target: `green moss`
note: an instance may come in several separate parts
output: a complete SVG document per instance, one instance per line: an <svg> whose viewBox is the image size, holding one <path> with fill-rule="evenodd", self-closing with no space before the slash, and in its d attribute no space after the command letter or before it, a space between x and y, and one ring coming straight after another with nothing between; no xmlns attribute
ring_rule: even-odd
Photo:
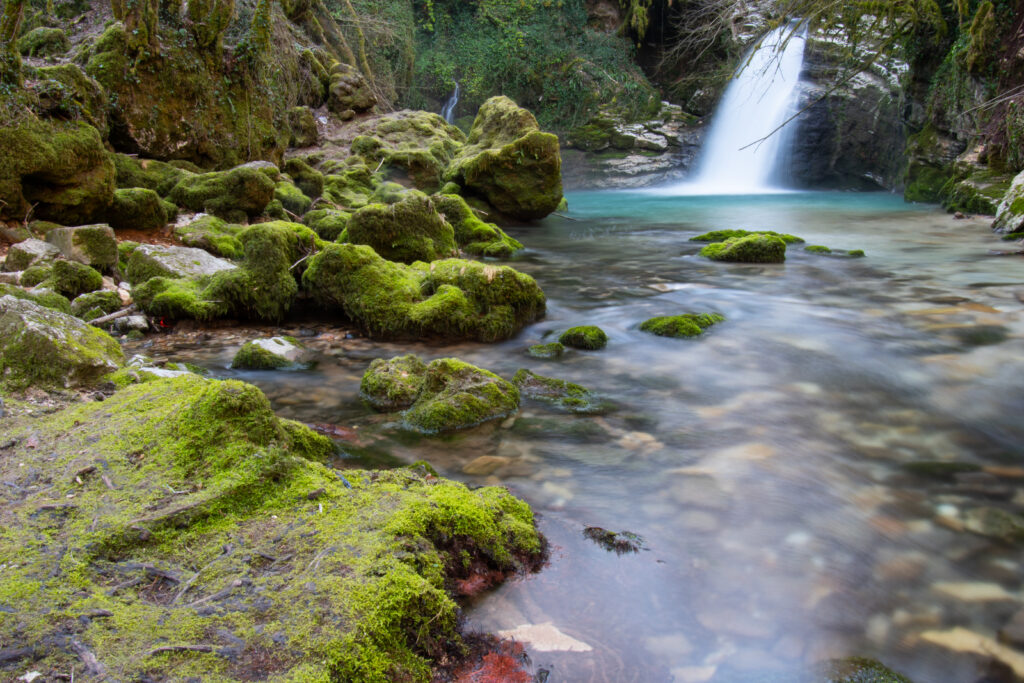
<svg viewBox="0 0 1024 683"><path fill-rule="evenodd" d="M71 304L67 298L55 292L45 289L38 291L28 291L17 286L4 284L0 284L0 297L7 296L12 296L18 299L28 300L48 308L64 313L71 313Z"/></svg>
<svg viewBox="0 0 1024 683"><path fill-rule="evenodd" d="M295 362L266 348L266 346L256 341L251 341L244 344L234 357L230 366L235 369L268 370L290 368L297 366Z"/></svg>
<svg viewBox="0 0 1024 683"><path fill-rule="evenodd" d="M440 195L433 198L435 208L454 228L456 242L463 251L471 255L505 259L524 247L521 243L508 235L496 225L484 222L476 215L463 198L457 195Z"/></svg>
<svg viewBox="0 0 1024 683"><path fill-rule="evenodd" d="M243 245L237 236L245 229L242 225L230 224L214 216L204 216L186 225L174 226L174 235L186 246L203 249L217 256L230 259L240 259L244 253Z"/></svg>
<svg viewBox="0 0 1024 683"><path fill-rule="evenodd" d="M364 374L360 386L360 396L375 409L381 411L393 411L408 408L413 404L423 384L427 366L419 357L410 354L385 360L375 359Z"/></svg>
<svg viewBox="0 0 1024 683"><path fill-rule="evenodd" d="M258 168L246 165L226 171L184 176L168 194L168 198L180 206L195 211L203 211L228 220L252 218L261 214L275 196L275 183Z"/></svg>
<svg viewBox="0 0 1024 683"><path fill-rule="evenodd" d="M22 272L20 283L26 287L33 287L51 279L53 270L53 263L47 263L49 264L31 266Z"/></svg>
<svg viewBox="0 0 1024 683"><path fill-rule="evenodd" d="M608 336L601 328L594 326L577 326L567 330L560 335L558 341L565 346L586 350L599 350L606 347L608 340Z"/></svg>
<svg viewBox="0 0 1024 683"><path fill-rule="evenodd" d="M847 252L847 256L853 258L860 258L866 256L864 250L858 249L850 250Z"/></svg>
<svg viewBox="0 0 1024 683"><path fill-rule="evenodd" d="M1024 239L1024 231L1019 232L1014 232L1003 235L1001 239L1005 241L1014 241Z"/></svg>
<svg viewBox="0 0 1024 683"><path fill-rule="evenodd" d="M367 134L354 139L351 149L353 153L365 159L368 165L376 166L396 167L405 171L418 189L428 192L436 192L443 185L442 177L446 168L465 142L465 136L459 129L448 124L439 115L422 111L402 111L381 117Z"/></svg>
<svg viewBox="0 0 1024 683"><path fill-rule="evenodd" d="M116 169L116 183L118 188L144 188L155 191L161 196L166 196L188 172L164 162L148 159L141 159L118 153L110 154Z"/></svg>
<svg viewBox="0 0 1024 683"><path fill-rule="evenodd" d="M843 659L830 660L821 665L819 675L830 683L913 683L909 679L889 669L876 660L859 657L851 657Z"/></svg>
<svg viewBox="0 0 1024 683"><path fill-rule="evenodd" d="M611 143L611 138L614 132L614 121L604 117L596 117L586 124L570 129L568 136L568 144L578 149L589 152L597 152L608 148Z"/></svg>
<svg viewBox="0 0 1024 683"><path fill-rule="evenodd" d="M781 239L787 244L804 243L805 240L797 236L769 231L751 231L736 229L726 229L708 232L690 239L690 241L701 242L723 242L731 239L760 234L775 236Z"/></svg>
<svg viewBox="0 0 1024 683"><path fill-rule="evenodd" d="M937 203L941 201L942 189L952 176L951 170L944 168L936 168L932 166L920 164L911 164L907 173L904 195L905 200L909 202L932 203Z"/></svg>
<svg viewBox="0 0 1024 683"><path fill-rule="evenodd" d="M155 316L166 317L173 320L184 319L208 320L223 316L227 313L228 307L224 301L212 301L204 297L202 285L194 281L154 277L134 287L132 291L133 298L146 313Z"/></svg>
<svg viewBox="0 0 1024 683"><path fill-rule="evenodd" d="M102 290L83 294L77 297L71 302L70 309L71 314L87 322L119 310L122 306L122 302L117 292Z"/></svg>
<svg viewBox="0 0 1024 683"><path fill-rule="evenodd" d="M81 294L101 289L103 285L102 275L94 269L86 265L73 261L58 260L53 265L51 280L53 289L64 296L73 299Z"/></svg>
<svg viewBox="0 0 1024 683"><path fill-rule="evenodd" d="M274 199L280 202L283 208L292 215L300 217L308 211L313 201L308 197L293 183L286 181L280 181L275 186L274 195Z"/></svg>
<svg viewBox="0 0 1024 683"><path fill-rule="evenodd" d="M310 166L301 158L291 158L286 161L283 169L290 177L296 186L310 199L315 199L323 193L324 183L324 175Z"/></svg>
<svg viewBox="0 0 1024 683"><path fill-rule="evenodd" d="M155 191L145 188L115 189L112 202L106 211L107 221L115 230L125 230L156 231L162 229L168 222L167 212L160 197Z"/></svg>
<svg viewBox="0 0 1024 683"><path fill-rule="evenodd" d="M330 244L309 261L309 267L303 278L304 285L324 306L341 308L367 335L378 338L410 338L439 337L447 339L472 339L489 342L509 338L525 325L544 314L546 300L533 278L506 267L497 267L456 259L450 259L406 266L384 260L366 245Z"/></svg>
<svg viewBox="0 0 1024 683"><path fill-rule="evenodd" d="M34 89L40 101L37 111L51 118L72 119L79 119L96 128L102 138L106 139L109 133L108 117L109 101L106 93L100 84L87 76L81 67L72 62L36 69L34 76L35 82Z"/></svg>
<svg viewBox="0 0 1024 683"><path fill-rule="evenodd" d="M811 253L820 254L832 254L832 249L828 247L819 245L810 245L805 247L804 246L804 251Z"/></svg>
<svg viewBox="0 0 1024 683"><path fill-rule="evenodd" d="M565 346L559 342L550 342L552 343L541 344L530 346L527 350L528 355L535 358L542 359L550 359L559 358L563 356L565 352Z"/></svg>
<svg viewBox="0 0 1024 683"><path fill-rule="evenodd" d="M540 400L573 413L593 413L603 410L604 406L597 396L583 386L560 379L538 375L526 369L520 369L515 373L512 382L525 397Z"/></svg>
<svg viewBox="0 0 1024 683"><path fill-rule="evenodd" d="M651 318L640 325L640 330L660 336L680 338L697 336L710 326L725 320L723 315L706 313L702 314L689 313L680 315Z"/></svg>
<svg viewBox="0 0 1024 683"><path fill-rule="evenodd" d="M118 251L117 242L112 228L105 224L97 224L75 227L64 227L51 230L46 235L47 242L59 248L65 257L90 265L101 270L108 271L118 263Z"/></svg>
<svg viewBox="0 0 1024 683"><path fill-rule="evenodd" d="M783 239L771 235L755 233L749 236L729 239L724 242L710 244L700 250L700 255L715 261L721 261L745 263L781 263L785 261L786 244Z"/></svg>
<svg viewBox="0 0 1024 683"><path fill-rule="evenodd" d="M349 167L340 169L336 172L332 171L325 175L323 196L341 210L355 210L367 205L370 201L376 185L372 171L364 164L360 163Z"/></svg>
<svg viewBox="0 0 1024 683"><path fill-rule="evenodd" d="M519 392L515 386L490 372L452 358L433 360L425 369L420 390L414 403L403 415L403 424L409 429L429 434L454 431L475 426L487 421L507 417L519 408Z"/></svg>
<svg viewBox="0 0 1024 683"><path fill-rule="evenodd" d="M60 28L38 27L30 31L17 40L17 46L18 50L22 56L41 57L57 56L65 53L70 49L71 45L64 31Z"/></svg>
<svg viewBox="0 0 1024 683"><path fill-rule="evenodd" d="M309 107L302 106L289 109L287 114L290 132L289 144L293 147L310 147L316 145L319 140L319 136L316 121L312 111ZM308 53L311 63L319 64L309 51L305 51L304 55Z"/></svg>
<svg viewBox="0 0 1024 683"><path fill-rule="evenodd" d="M346 226L347 239L350 243L367 245L385 259L406 263L418 261L431 261L455 255L456 251L453 227L439 215L431 199L426 197L410 196L394 204L371 204L360 209L353 214Z"/></svg>
<svg viewBox="0 0 1024 683"><path fill-rule="evenodd" d="M303 223L312 229L322 239L328 241L336 241L344 231L353 213L329 209L316 209L306 213L303 217Z"/></svg>

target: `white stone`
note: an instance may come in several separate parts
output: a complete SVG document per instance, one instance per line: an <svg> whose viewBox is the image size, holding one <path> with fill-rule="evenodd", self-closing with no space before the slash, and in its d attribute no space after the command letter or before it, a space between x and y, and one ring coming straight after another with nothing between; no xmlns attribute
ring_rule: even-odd
<svg viewBox="0 0 1024 683"><path fill-rule="evenodd" d="M593 648L588 644L571 637L561 631L550 622L536 624L525 624L509 630L499 631L498 635L504 638L510 638L528 644L535 650L542 652L590 652Z"/></svg>
<svg viewBox="0 0 1024 683"><path fill-rule="evenodd" d="M1012 206L1016 200L1024 198L1024 171L1014 178L1008 191L998 205L996 216L992 226L995 231L1003 233L1017 232L1024 229L1024 212L1017 213L1013 210Z"/></svg>

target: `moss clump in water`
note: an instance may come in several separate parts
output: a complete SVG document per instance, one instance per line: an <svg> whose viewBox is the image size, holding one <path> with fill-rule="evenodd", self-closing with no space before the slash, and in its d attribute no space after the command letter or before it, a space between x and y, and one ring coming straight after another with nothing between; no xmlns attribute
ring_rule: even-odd
<svg viewBox="0 0 1024 683"><path fill-rule="evenodd" d="M244 344L234 357L230 366L234 369L264 370L285 369L298 369L305 366L298 361L304 350L295 339L290 337L274 337L269 339L263 339L250 341Z"/></svg>
<svg viewBox="0 0 1024 683"><path fill-rule="evenodd" d="M719 261L745 263L781 263L785 262L786 244L783 239L771 235L757 233L744 237L732 238L723 242L713 243L701 249L700 255L714 261Z"/></svg>
<svg viewBox="0 0 1024 683"><path fill-rule="evenodd" d="M699 242L723 242L732 239L750 236L759 234L775 236L781 239L788 244L805 243L804 239L790 234L780 233L772 231L750 231L739 229L725 229L708 232L689 239L690 241Z"/></svg>
<svg viewBox="0 0 1024 683"><path fill-rule="evenodd" d="M805 247L804 246L804 251L811 253L820 254L832 254L833 250L827 246L817 245L810 245Z"/></svg>
<svg viewBox="0 0 1024 683"><path fill-rule="evenodd" d="M725 320L723 315L711 313L688 313L679 315L658 317L652 318L642 323L639 329L659 336L679 338L699 336L705 330L715 324Z"/></svg>
<svg viewBox="0 0 1024 683"><path fill-rule="evenodd" d="M589 390L582 386L565 380L538 375L526 369L520 369L515 373L512 382L519 390L522 395L534 399L540 400L573 413L595 413L603 408L598 397Z"/></svg>
<svg viewBox="0 0 1024 683"><path fill-rule="evenodd" d="M375 359L364 374L360 386L360 396L374 408L381 411L392 411L406 409L413 404L422 387L427 366L419 357L410 354L385 360Z"/></svg>
<svg viewBox="0 0 1024 683"><path fill-rule="evenodd" d="M843 659L829 660L819 667L818 675L827 683L913 683L911 680L891 670L876 660L860 657L851 657Z"/></svg>
<svg viewBox="0 0 1024 683"><path fill-rule="evenodd" d="M504 418L518 410L520 395L516 387L493 373L452 358L433 360L424 371L422 384L414 404L403 414L405 427L426 434L450 432L475 426L491 420Z"/></svg>
<svg viewBox="0 0 1024 683"><path fill-rule="evenodd" d="M586 350L599 350L606 347L608 340L608 336L602 329L596 326L576 326L567 330L560 335L558 342L565 346Z"/></svg>
<svg viewBox="0 0 1024 683"><path fill-rule="evenodd" d="M530 346L527 350L527 354L534 358L543 359L553 359L562 357L565 353L565 346L559 342L550 342L552 343L541 344Z"/></svg>

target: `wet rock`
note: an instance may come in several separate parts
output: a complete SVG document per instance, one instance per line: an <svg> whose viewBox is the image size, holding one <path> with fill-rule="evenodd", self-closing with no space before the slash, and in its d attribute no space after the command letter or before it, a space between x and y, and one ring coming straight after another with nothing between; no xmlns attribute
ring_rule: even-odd
<svg viewBox="0 0 1024 683"><path fill-rule="evenodd" d="M999 584L986 582L939 582L932 585L932 589L945 596L950 597L961 602L983 602L1020 601L1020 596L1009 592Z"/></svg>
<svg viewBox="0 0 1024 683"><path fill-rule="evenodd" d="M573 413L591 413L603 411L604 407L599 398L583 386L559 379L541 376L524 369L519 369L511 381L519 390L523 396L543 401Z"/></svg>
<svg viewBox="0 0 1024 683"><path fill-rule="evenodd" d="M993 230L999 233L1013 233L1024 230L1024 172L1020 172L1013 180L1008 191L998 205L995 219L993 223Z"/></svg>
<svg viewBox="0 0 1024 683"><path fill-rule="evenodd" d="M498 456L479 456L462 467L462 473L472 476L487 476L504 467L510 463L509 458Z"/></svg>
<svg viewBox="0 0 1024 683"><path fill-rule="evenodd" d="M497 634L503 638L509 638L530 645L532 649L541 652L591 652L593 647L564 633L550 622L537 624L525 624L509 630L501 631Z"/></svg>
<svg viewBox="0 0 1024 683"><path fill-rule="evenodd" d="M8 272L15 271L23 271L32 266L53 260L61 254L61 250L52 244L35 238L31 238L13 245L9 249L4 263L3 270Z"/></svg>
<svg viewBox="0 0 1024 683"><path fill-rule="evenodd" d="M967 510L964 514L963 525L967 530L980 535L1001 540L1005 542L1017 542L1024 541L1024 517L998 508L990 507L980 507Z"/></svg>
<svg viewBox="0 0 1024 683"><path fill-rule="evenodd" d="M91 266L105 272L118 263L118 248L113 229L105 223L85 226L57 228L49 231L46 236L46 241L59 249L65 258Z"/></svg>
<svg viewBox="0 0 1024 683"><path fill-rule="evenodd" d="M364 374L360 386L360 396L376 409L382 411L391 411L409 408L415 401L423 384L427 366L419 357L410 354L385 360L375 359Z"/></svg>
<svg viewBox="0 0 1024 683"><path fill-rule="evenodd" d="M99 381L102 376L115 370L123 364L124 358L120 346L106 333L85 324L79 319L12 296L2 296L0 300L0 381L7 389L22 389L30 385L39 388L64 388L90 386Z"/></svg>
<svg viewBox="0 0 1024 683"><path fill-rule="evenodd" d="M238 266L230 262L216 257L201 249L189 247L164 246L143 244L134 250L128 262L126 275L130 283L137 284L155 277L163 277L177 279L197 280L208 277L220 272L234 270Z"/></svg>
<svg viewBox="0 0 1024 683"><path fill-rule="evenodd" d="M250 341L243 345L233 358L231 367L235 369L266 370L273 369L296 368L303 365L302 360L306 352L305 348L296 340L290 337L273 337L266 339L259 339Z"/></svg>
<svg viewBox="0 0 1024 683"><path fill-rule="evenodd" d="M541 344L530 346L527 350L528 355L534 358L543 359L554 359L562 357L565 352L565 346L559 342L550 342L552 343Z"/></svg>
<svg viewBox="0 0 1024 683"><path fill-rule="evenodd" d="M502 419L518 410L519 393L515 386L490 372L451 358L434 360L427 366L421 388L414 403L403 415L403 424L412 430L430 434L454 431L475 426L491 420Z"/></svg>
<svg viewBox="0 0 1024 683"><path fill-rule="evenodd" d="M145 316L139 315L132 315L116 319L111 324L112 329L120 334L128 334L134 332L144 333L149 331L150 327L149 321Z"/></svg>
<svg viewBox="0 0 1024 683"><path fill-rule="evenodd" d="M641 324L639 329L659 336L678 338L682 338L698 336L705 330L715 324L725 320L724 316L717 314L702 314L688 313L679 315L658 317L649 319Z"/></svg>
<svg viewBox="0 0 1024 683"><path fill-rule="evenodd" d="M1016 612L1010 620L999 630L999 639L1006 644L1020 648L1024 646L1024 609Z"/></svg>
<svg viewBox="0 0 1024 683"><path fill-rule="evenodd" d="M599 350L604 348L607 344L608 340L608 336L601 328L594 326L578 326L570 328L561 334L558 339L559 343L565 346L586 350Z"/></svg>
<svg viewBox="0 0 1024 683"><path fill-rule="evenodd" d="M635 533L627 531L614 532L600 527L588 526L583 531L584 536L606 550L620 555L639 552L643 547L643 538Z"/></svg>
<svg viewBox="0 0 1024 683"><path fill-rule="evenodd" d="M742 263L781 263L785 261L786 243L780 238L764 234L755 234L750 236L730 239L723 242L713 243L701 249L700 255L711 260Z"/></svg>
<svg viewBox="0 0 1024 683"><path fill-rule="evenodd" d="M946 631L934 630L923 632L920 637L923 641L934 644L954 652L975 654L985 658L994 658L1011 668L1017 676L1024 677L1024 654L1004 645L989 637L962 627L957 627Z"/></svg>

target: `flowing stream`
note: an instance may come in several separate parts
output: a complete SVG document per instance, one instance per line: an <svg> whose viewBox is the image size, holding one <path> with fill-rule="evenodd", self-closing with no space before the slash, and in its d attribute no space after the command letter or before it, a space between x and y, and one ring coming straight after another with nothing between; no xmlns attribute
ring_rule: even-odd
<svg viewBox="0 0 1024 683"><path fill-rule="evenodd" d="M571 221L556 216L511 232L528 247L512 265L534 276L549 296L549 315L506 343L444 346L370 342L335 326L296 323L262 331L301 334L321 355L317 368L303 372L242 372L225 369L252 329L170 334L139 352L205 365L218 377L237 377L261 386L284 417L357 428L359 443L340 464L358 466L429 460L442 474L475 485L504 484L531 503L552 546L550 564L538 574L515 579L467 606L469 627L495 632L548 623L589 648L585 651L544 651L544 642L527 647L534 668L549 671L549 681L795 681L794 671L821 658L851 655L876 657L920 683L977 682L988 666L987 658L953 651L976 636L993 639L1023 609L1021 547L984 535L979 510L1021 511L1024 501L1024 258L991 254L1006 247L982 220L962 220L882 194L795 193L754 197L659 197L641 193L579 192L568 194ZM429 357L456 356L509 377L520 367L585 384L615 404L605 416L574 416L528 400L516 418L450 436L427 438L401 432L392 416L377 416L358 399L358 381L371 359L410 352ZM811 243L868 252L862 260L820 256L792 244L785 265L722 264L700 258L690 236L720 228L769 229L797 234ZM529 358L524 349L576 324L599 324L611 336L607 349L546 361ZM718 311L728 319L694 340L655 338L636 329L645 318L688 311ZM640 534L645 549L618 557L582 536L588 524ZM963 472L941 476L912 469L915 462L960 463ZM498 456L494 471L466 474L480 456Z"/></svg>
<svg viewBox="0 0 1024 683"><path fill-rule="evenodd" d="M455 109L458 105L460 93L460 87L458 82L456 82L453 92L442 108L441 115L447 123L452 124L454 123L454 115Z"/></svg>

